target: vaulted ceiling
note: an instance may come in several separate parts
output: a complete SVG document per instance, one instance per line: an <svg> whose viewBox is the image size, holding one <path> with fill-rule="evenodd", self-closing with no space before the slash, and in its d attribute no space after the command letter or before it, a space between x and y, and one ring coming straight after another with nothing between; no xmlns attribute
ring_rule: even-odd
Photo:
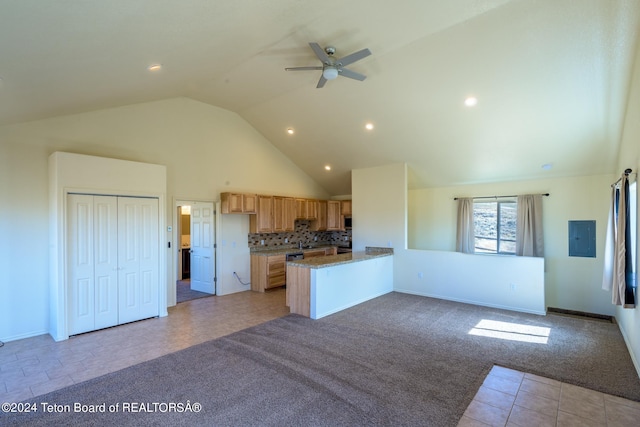
<svg viewBox="0 0 640 427"><path fill-rule="evenodd" d="M0 3L0 125L180 96L185 96L238 113L331 194L350 194L350 170L399 162L408 163L411 188L614 172L633 64L638 45L640 0L400 0L396 1L212 0L161 1L157 0L5 0ZM320 71L286 72L285 67L321 66L308 43L335 46L337 58L368 47L373 54L347 67L368 77L362 82L340 76L317 90ZM474 108L463 105L469 95L479 100ZM162 63L161 71L149 72L148 65ZM375 127L370 131L363 126L370 121Z"/></svg>

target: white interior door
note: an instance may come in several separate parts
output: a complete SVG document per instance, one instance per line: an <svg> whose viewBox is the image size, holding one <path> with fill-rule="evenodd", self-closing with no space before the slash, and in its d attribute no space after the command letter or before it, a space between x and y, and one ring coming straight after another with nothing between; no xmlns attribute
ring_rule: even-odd
<svg viewBox="0 0 640 427"><path fill-rule="evenodd" d="M191 204L191 263L190 267L191 275L191 289L212 294L215 294L215 285L214 280L215 274L215 267L214 244L215 240L214 231L214 223L215 217L214 206L212 202L195 202Z"/></svg>
<svg viewBox="0 0 640 427"><path fill-rule="evenodd" d="M156 316L159 314L158 300L159 296L158 269L158 200L128 197L121 197L118 201L118 248L119 324Z"/></svg>
<svg viewBox="0 0 640 427"><path fill-rule="evenodd" d="M67 199L67 227L69 288L68 308L69 334L73 335L97 329L116 325L118 321L117 298L117 198L101 196L70 194Z"/></svg>

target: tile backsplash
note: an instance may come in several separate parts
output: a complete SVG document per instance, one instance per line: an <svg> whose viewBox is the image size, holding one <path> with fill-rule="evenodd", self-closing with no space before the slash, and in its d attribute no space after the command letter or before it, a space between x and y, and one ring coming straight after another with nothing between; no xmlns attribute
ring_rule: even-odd
<svg viewBox="0 0 640 427"><path fill-rule="evenodd" d="M341 231L316 231L310 230L310 221L306 220L295 220L295 230L291 232L277 233L257 233L248 235L248 244L249 248L262 248L297 245L301 241L304 246L326 244L348 246L351 239L351 230Z"/></svg>

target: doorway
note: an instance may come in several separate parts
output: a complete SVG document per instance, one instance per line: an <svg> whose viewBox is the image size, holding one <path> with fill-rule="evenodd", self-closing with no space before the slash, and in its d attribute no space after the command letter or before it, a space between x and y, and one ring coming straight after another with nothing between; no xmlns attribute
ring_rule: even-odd
<svg viewBox="0 0 640 427"><path fill-rule="evenodd" d="M215 274L216 268L215 243L215 210L213 202L178 200L176 204L175 228L176 256L174 262L176 269L176 304L199 298L215 295L216 291L216 281Z"/></svg>

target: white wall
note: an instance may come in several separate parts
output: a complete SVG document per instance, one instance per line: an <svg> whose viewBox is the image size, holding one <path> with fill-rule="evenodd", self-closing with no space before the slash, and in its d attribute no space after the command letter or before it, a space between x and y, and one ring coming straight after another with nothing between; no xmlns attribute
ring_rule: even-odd
<svg viewBox="0 0 640 427"><path fill-rule="evenodd" d="M614 174L565 178L423 189L409 191L409 247L415 249L453 251L455 246L456 226L456 204L453 197L463 197L524 194L529 193L550 193L549 197L543 197L543 219L545 246L545 289L547 307L552 307L594 313L614 315L614 308L610 302L610 295L601 290L604 247L611 184L615 179ZM568 257L568 224L568 220L596 220L596 258Z"/></svg>
<svg viewBox="0 0 640 427"><path fill-rule="evenodd" d="M406 227L407 173L406 164L395 164L378 167L352 170L352 214L355 220L352 232L353 250L364 250L366 246L381 247L392 247L396 249L404 249L406 245Z"/></svg>
<svg viewBox="0 0 640 427"><path fill-rule="evenodd" d="M166 212L167 224L173 224L175 214L174 199L216 201L222 191L247 191L321 198L329 198L328 194L253 128L235 113L185 98L171 99L0 127L0 234L3 243L0 254L0 340L5 341L46 333L49 329L48 254L48 156L55 151L69 152L163 165L167 168ZM236 221L248 223L248 218L222 220L222 236L241 245L247 245L247 233ZM224 290L238 290L236 286L228 282L238 264L222 264L219 286ZM167 267L172 269L172 252L167 255ZM166 277L172 281L176 274L169 270ZM249 260L248 249L244 255L248 272ZM173 234L167 233L167 240L172 242Z"/></svg>
<svg viewBox="0 0 640 427"><path fill-rule="evenodd" d="M617 173L621 174L626 168L632 168L636 174L640 168L640 115L640 43L638 43L630 93L627 104L627 110L618 163ZM637 371L640 375L640 306L638 299L640 295L636 289L636 308L630 309L616 308L616 318L628 346ZM638 253L636 265L639 265L640 257Z"/></svg>

